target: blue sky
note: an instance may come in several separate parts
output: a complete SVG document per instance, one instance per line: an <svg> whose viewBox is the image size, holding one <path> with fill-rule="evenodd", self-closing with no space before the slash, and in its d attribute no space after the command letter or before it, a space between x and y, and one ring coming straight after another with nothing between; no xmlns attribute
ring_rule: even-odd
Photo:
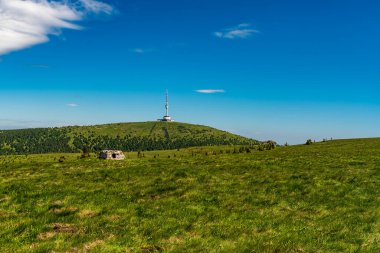
<svg viewBox="0 0 380 253"><path fill-rule="evenodd" d="M281 143L301 143L308 139L366 137L380 136L380 70L380 1L336 1L226 0L217 1L205 0L150 0L106 1L78 0L76 5L43 2L44 7L61 10L49 16L43 16L40 6L12 6L5 3L18 0L4 0L0 7L10 15L0 17L0 129L31 127L155 120L163 115L165 88L170 91L170 114L177 121L208 125L262 140L273 139ZM36 26L20 32L14 25L14 20ZM37 17L21 14L29 8L41 13L42 21ZM12 36L2 36L2 29L16 31ZM216 93L200 93L196 90L224 90Z"/></svg>

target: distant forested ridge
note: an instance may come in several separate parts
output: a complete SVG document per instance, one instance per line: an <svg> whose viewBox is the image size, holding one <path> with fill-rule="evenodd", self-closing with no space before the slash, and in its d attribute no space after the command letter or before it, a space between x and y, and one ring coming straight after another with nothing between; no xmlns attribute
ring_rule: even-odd
<svg viewBox="0 0 380 253"><path fill-rule="evenodd" d="M116 149L126 151L138 151L155 150L174 149L197 146L224 145L252 145L257 144L257 141L212 128L204 126L171 122L145 122L141 123L122 123L93 126L79 126L55 128L43 128L0 131L0 155L17 154L61 153L69 153L78 152L84 148L94 152L105 149Z"/></svg>

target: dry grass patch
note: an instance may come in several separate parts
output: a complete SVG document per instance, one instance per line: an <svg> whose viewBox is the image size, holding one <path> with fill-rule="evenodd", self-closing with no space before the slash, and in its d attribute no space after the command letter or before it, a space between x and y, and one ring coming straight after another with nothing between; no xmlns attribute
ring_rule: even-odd
<svg viewBox="0 0 380 253"><path fill-rule="evenodd" d="M5 210L0 210L0 217L2 217L6 218L12 216L16 215L15 214L14 212L4 211Z"/></svg>
<svg viewBox="0 0 380 253"><path fill-rule="evenodd" d="M159 252L163 252L164 250L163 248L157 245L153 245L149 246L145 246L141 248L141 251L147 253Z"/></svg>
<svg viewBox="0 0 380 253"><path fill-rule="evenodd" d="M56 232L45 232L47 233L42 233L38 235L38 239L43 240L49 239L54 237L56 234Z"/></svg>
<svg viewBox="0 0 380 253"><path fill-rule="evenodd" d="M106 219L110 221L116 221L120 220L121 217L118 215L110 215L109 217L108 215Z"/></svg>
<svg viewBox="0 0 380 253"><path fill-rule="evenodd" d="M70 207L66 208L54 208L49 211L52 212L56 214L72 213L74 213L78 211L78 208L73 207Z"/></svg>
<svg viewBox="0 0 380 253"><path fill-rule="evenodd" d="M166 243L173 244L178 244L182 242L183 240L183 238L178 236L171 236L171 237L163 241Z"/></svg>
<svg viewBox="0 0 380 253"><path fill-rule="evenodd" d="M83 246L83 252L88 252L97 247L100 245L104 244L104 241L102 240L96 240L92 242L90 242L88 243Z"/></svg>
<svg viewBox="0 0 380 253"><path fill-rule="evenodd" d="M79 217L83 218L87 218L96 216L98 213L94 211L86 209L84 210L82 210L78 213Z"/></svg>

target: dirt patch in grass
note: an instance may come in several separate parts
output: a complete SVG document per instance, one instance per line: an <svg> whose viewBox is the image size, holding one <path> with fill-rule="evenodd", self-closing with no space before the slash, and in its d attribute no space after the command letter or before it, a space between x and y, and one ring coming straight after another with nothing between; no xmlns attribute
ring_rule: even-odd
<svg viewBox="0 0 380 253"><path fill-rule="evenodd" d="M58 233L74 233L78 230L77 229L74 225L70 224L55 223L53 226L54 231Z"/></svg>
<svg viewBox="0 0 380 253"><path fill-rule="evenodd" d="M163 248L157 245L150 245L152 246L147 246L141 247L142 252L147 253L159 252L163 252L164 250Z"/></svg>

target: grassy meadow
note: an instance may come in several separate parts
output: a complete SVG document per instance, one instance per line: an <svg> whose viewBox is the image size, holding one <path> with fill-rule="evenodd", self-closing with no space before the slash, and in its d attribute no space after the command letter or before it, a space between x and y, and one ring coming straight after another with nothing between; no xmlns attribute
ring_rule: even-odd
<svg viewBox="0 0 380 253"><path fill-rule="evenodd" d="M282 147L269 151L252 150L248 153L233 153L234 147L227 146L144 152L138 157L137 153L127 153L126 161L100 161L94 156L79 160L79 154L48 154L44 155L0 156L0 252L380 252L380 139L361 139L322 142L309 145Z"/></svg>

